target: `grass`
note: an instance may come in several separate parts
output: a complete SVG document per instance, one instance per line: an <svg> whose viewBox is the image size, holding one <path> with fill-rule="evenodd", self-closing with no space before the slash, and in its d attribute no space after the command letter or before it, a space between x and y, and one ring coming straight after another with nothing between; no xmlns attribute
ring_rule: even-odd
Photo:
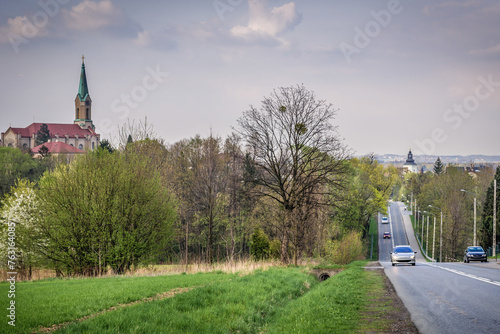
<svg viewBox="0 0 500 334"><path fill-rule="evenodd" d="M367 261L357 261L347 266L345 270L329 279L325 281L303 297L287 305L285 309L281 312L281 316L275 324L270 325L268 333L351 333L357 331L360 318L360 312L365 304L368 291L366 284L366 272L362 267Z"/></svg>
<svg viewBox="0 0 500 334"><path fill-rule="evenodd" d="M365 274L365 286L368 292L363 306L361 310L361 319L359 323L360 327L357 332L364 333L381 333L390 332L389 328L391 321L387 316L387 312L394 311L394 307L391 300L386 296L386 292L384 286L384 276L375 271L367 271Z"/></svg>
<svg viewBox="0 0 500 334"><path fill-rule="evenodd" d="M372 255L370 259L371 260L377 260L378 258L378 225L377 218L372 217L370 221L369 232L370 235L373 235L373 245L371 245L372 249Z"/></svg>
<svg viewBox="0 0 500 334"><path fill-rule="evenodd" d="M17 332L29 332L38 328L38 326L48 327L52 325L72 321L87 316L120 304L124 304L150 297L166 292L172 289L200 286L220 281L227 281L237 276L232 274L209 273L203 274L144 277L118 277L71 279L54 279L32 282L16 282L16 328L9 326L6 321L0 322L0 333ZM8 302L7 297L8 284L2 283L0 287L0 298L1 308L5 309Z"/></svg>
<svg viewBox="0 0 500 334"><path fill-rule="evenodd" d="M177 295L173 298L147 303L140 304L104 314L91 320L71 325L61 331L63 333L204 333L258 333L265 329L268 324L274 322L281 314L283 307L307 293L309 289L319 284L315 277L310 275L300 268L285 267L287 268L274 268L231 280L196 289Z"/></svg>

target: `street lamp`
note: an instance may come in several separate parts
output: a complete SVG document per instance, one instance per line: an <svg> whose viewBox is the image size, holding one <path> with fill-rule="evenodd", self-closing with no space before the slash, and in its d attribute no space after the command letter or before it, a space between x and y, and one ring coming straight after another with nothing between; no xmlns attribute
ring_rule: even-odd
<svg viewBox="0 0 500 334"><path fill-rule="evenodd" d="M435 256L435 239L436 221L436 215L433 213L429 213L432 214L434 216L433 223L433 231L432 248L432 260L435 261L434 254Z"/></svg>
<svg viewBox="0 0 500 334"><path fill-rule="evenodd" d="M434 208L440 210L440 260L438 261L442 262L442 245L443 227L443 214L441 209L437 207L435 207L431 205L429 205L429 207Z"/></svg>
<svg viewBox="0 0 500 334"><path fill-rule="evenodd" d="M422 228L421 237L422 249L423 251L424 237L424 228L425 224L424 219L424 214L428 212L424 211L422 213Z"/></svg>
<svg viewBox="0 0 500 334"><path fill-rule="evenodd" d="M477 172L488 174L493 176L493 180L494 184L493 187L494 193L493 198L494 196L493 207L493 251L492 255L496 257L496 194L497 184L495 174L488 173L477 169L474 171Z"/></svg>
<svg viewBox="0 0 500 334"><path fill-rule="evenodd" d="M468 193L474 195L474 224L473 241L473 246L476 246L476 195L474 193L467 191L463 189L460 190L463 192Z"/></svg>

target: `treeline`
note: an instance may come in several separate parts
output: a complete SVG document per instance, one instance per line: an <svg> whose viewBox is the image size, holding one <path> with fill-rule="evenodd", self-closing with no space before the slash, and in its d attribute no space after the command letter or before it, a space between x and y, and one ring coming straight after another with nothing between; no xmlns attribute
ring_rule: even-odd
<svg viewBox="0 0 500 334"><path fill-rule="evenodd" d="M197 136L167 145L143 124L129 126L117 149L104 140L99 149L77 157L69 164L61 162L46 170L42 177L27 180L21 175L16 175L17 182L3 199L0 212L2 223L0 240L3 258L7 257L8 222L15 222L16 261L19 268L27 273L34 267L49 267L64 275L98 275L110 269L119 274L140 265L156 263L182 263L228 261L244 258L280 258L285 264L306 257L326 257L339 262L346 262L364 254L371 217L386 211L387 201L398 178L397 171L392 167L384 168L371 156L353 159L337 137L332 122L335 111L323 101L317 101L312 93L299 86L280 89L264 100L262 110L252 108L239 119L240 129L225 139L211 134L206 137ZM18 154L15 148L0 151L2 155Z"/></svg>
<svg viewBox="0 0 500 334"><path fill-rule="evenodd" d="M493 243L493 174L497 181L497 185L500 180L500 169L483 169L470 173L463 168L450 165L446 169L438 158L434 168L434 173L412 174L407 175L404 185L405 200L409 200L412 195L417 204L417 211L420 227L416 232L421 234L422 218L424 216L424 234L426 234L428 215L431 222L430 233L433 233L433 221L435 216L437 223L436 232L435 255L436 260L448 261L461 260L466 247L474 244L474 198L476 198L476 244L488 249ZM442 249L440 242L441 230L440 232L441 212L443 216ZM499 191L497 191L497 203L500 198ZM497 204L497 217L500 212ZM440 254L443 259L438 259Z"/></svg>

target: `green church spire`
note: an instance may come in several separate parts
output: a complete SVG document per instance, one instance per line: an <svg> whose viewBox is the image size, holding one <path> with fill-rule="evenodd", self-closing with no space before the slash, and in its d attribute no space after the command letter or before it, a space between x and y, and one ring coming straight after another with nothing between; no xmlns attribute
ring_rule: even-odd
<svg viewBox="0 0 500 334"><path fill-rule="evenodd" d="M85 71L84 56L82 56L82 63L80 80L79 87L78 96L80 100L81 101L85 101L85 100L89 95L88 91L86 75Z"/></svg>

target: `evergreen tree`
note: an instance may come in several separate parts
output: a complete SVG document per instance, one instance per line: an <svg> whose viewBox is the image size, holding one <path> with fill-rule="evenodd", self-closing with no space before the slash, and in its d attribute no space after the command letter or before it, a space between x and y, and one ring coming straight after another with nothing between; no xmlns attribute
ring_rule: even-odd
<svg viewBox="0 0 500 334"><path fill-rule="evenodd" d="M110 142L106 139L105 139L100 142L100 148L101 148L109 152L109 153L113 153L115 149L113 147Z"/></svg>
<svg viewBox="0 0 500 334"><path fill-rule="evenodd" d="M484 248L488 248L492 245L493 229L493 222L494 182L492 181L487 191L486 198L483 208L482 219L482 225L479 232L479 237L480 243ZM498 237L499 231L498 225L498 221L500 218L500 191L498 188L500 184L500 165L496 170L495 177L497 186L496 195L496 225L497 242L500 241Z"/></svg>
<svg viewBox="0 0 500 334"><path fill-rule="evenodd" d="M47 124L42 124L39 130L37 131L35 143L36 145L37 146L41 144L45 143L51 138L49 130Z"/></svg>
<svg viewBox="0 0 500 334"><path fill-rule="evenodd" d="M444 171L444 166L441 161L440 158L441 157L438 157L434 165L434 173L437 175L439 175L443 173Z"/></svg>

